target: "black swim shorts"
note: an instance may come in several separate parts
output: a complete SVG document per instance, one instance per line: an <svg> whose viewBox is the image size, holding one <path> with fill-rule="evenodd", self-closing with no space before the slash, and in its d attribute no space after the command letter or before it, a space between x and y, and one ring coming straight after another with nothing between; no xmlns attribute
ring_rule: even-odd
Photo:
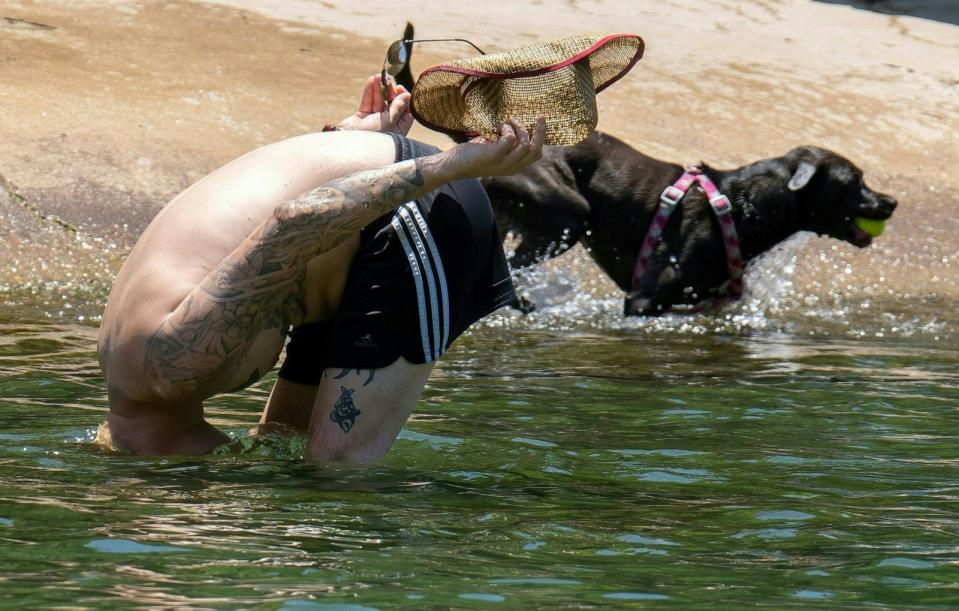
<svg viewBox="0 0 959 611"><path fill-rule="evenodd" d="M338 314L333 320L300 325L292 329L279 376L295 382L317 385L325 368L375 369L391 364L401 356L413 363L434 362L471 324L513 300L515 294L489 200L478 179L452 182L418 200L401 205L396 212L382 216L361 231L361 247L352 263ZM396 146L396 162L437 153L439 149L392 133Z"/></svg>

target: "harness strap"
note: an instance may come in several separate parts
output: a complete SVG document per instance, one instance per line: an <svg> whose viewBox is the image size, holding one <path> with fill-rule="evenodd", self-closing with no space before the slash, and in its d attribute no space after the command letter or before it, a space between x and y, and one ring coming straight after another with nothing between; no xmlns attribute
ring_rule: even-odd
<svg viewBox="0 0 959 611"><path fill-rule="evenodd" d="M647 268L650 256L660 241L662 233L672 213L691 186L695 183L702 188L721 228L725 250L729 280L720 287L720 291L732 298L740 298L744 289L744 274L745 264L742 258L740 244L732 216L732 207L729 200L697 166L688 166L679 179L663 191L660 198L660 203L641 246L634 269L632 280L632 289L636 290L639 279Z"/></svg>

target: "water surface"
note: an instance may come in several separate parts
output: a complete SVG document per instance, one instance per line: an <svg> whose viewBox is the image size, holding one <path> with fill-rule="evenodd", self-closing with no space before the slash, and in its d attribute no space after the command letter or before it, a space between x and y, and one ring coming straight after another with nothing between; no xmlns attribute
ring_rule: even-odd
<svg viewBox="0 0 959 611"><path fill-rule="evenodd" d="M337 469L303 463L297 442L213 457L153 459L101 454L90 442L107 406L95 359L95 323L53 316L34 305L11 309L0 323L0 533L4 541L1 597L5 605L95 607L123 604L149 607L392 608L720 606L946 608L959 604L959 434L959 343L944 304L886 301L869 317L853 308L831 318L750 313L748 304L717 315L623 322L617 317L618 298L581 296L570 306L557 276L525 280L544 302L541 312L528 318L501 311L456 344L433 375L414 416L385 460L371 468ZM239 438L256 421L273 376L243 394L219 397L209 404L210 419ZM890 318L916 324L893 332Z"/></svg>

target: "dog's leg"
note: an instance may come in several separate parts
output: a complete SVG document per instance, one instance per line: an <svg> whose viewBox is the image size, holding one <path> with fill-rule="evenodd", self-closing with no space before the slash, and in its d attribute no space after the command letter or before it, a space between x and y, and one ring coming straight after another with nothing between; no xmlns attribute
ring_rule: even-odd
<svg viewBox="0 0 959 611"><path fill-rule="evenodd" d="M557 163L545 159L519 173L509 177L495 177L484 179L484 186L490 199L501 235L513 234L521 241L509 259L513 268L529 266L560 255L578 242L587 228L590 205L577 189L573 188Z"/></svg>
<svg viewBox="0 0 959 611"><path fill-rule="evenodd" d="M659 316L665 314L676 304L688 302L687 289L691 282L684 270L694 268L694 263L701 254L702 248L688 248L677 256L677 249L670 244L664 243L659 246L651 257L645 272L638 280L634 289L627 293L624 305L624 316Z"/></svg>
<svg viewBox="0 0 959 611"><path fill-rule="evenodd" d="M561 219L551 219L551 229L544 231L545 227L538 227L536 232L526 231L521 233L521 242L510 255L509 262L514 269L529 266L560 255L577 243L585 230L585 222L580 219L572 218L565 221ZM535 303L525 296L519 296L508 305L526 314L535 311L536 307Z"/></svg>
<svg viewBox="0 0 959 611"><path fill-rule="evenodd" d="M521 237L521 241L514 251L509 261L514 268L529 266L559 256L568 250L579 241L586 229L585 223L579 218L554 218L544 223L533 232L528 230L518 232Z"/></svg>
<svg viewBox="0 0 959 611"><path fill-rule="evenodd" d="M514 176L488 178L483 181L490 199L501 235L512 233L521 241L509 256L510 265L515 269L532 265L561 254L577 243L586 230L590 204L571 186L554 163L550 164L538 163ZM525 297L518 297L510 306L528 314L535 310L535 304Z"/></svg>
<svg viewBox="0 0 959 611"><path fill-rule="evenodd" d="M590 209L589 204L576 188L572 172L566 164L563 151L557 147L547 147L543 152L543 159L513 176L500 176L483 179L483 184L490 199L500 233L504 237L511 232L520 241L508 258L512 268L526 267L560 255L574 246L586 231ZM532 312L536 306L527 298L521 297L511 306L525 313Z"/></svg>
<svg viewBox="0 0 959 611"><path fill-rule="evenodd" d="M674 282L676 274L672 267L667 265L653 265L652 259L645 274L640 278L636 288L627 293L624 303L624 316L659 316L665 313L672 304L669 300L664 298L667 293L671 292L670 287Z"/></svg>

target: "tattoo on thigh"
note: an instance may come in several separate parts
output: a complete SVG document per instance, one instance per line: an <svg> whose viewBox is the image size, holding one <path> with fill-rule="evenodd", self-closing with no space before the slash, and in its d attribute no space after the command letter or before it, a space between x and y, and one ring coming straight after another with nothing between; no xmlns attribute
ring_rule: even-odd
<svg viewBox="0 0 959 611"><path fill-rule="evenodd" d="M417 161L409 161L340 178L284 203L215 268L163 322L147 342L144 366L146 377L157 388L172 395L202 389L212 381L229 378L254 345L260 333L274 329L282 333L296 320L302 317L306 262L340 244L376 218L423 194L426 182Z"/></svg>
<svg viewBox="0 0 959 611"><path fill-rule="evenodd" d="M340 373L335 376L334 375L334 379L340 379L344 377L350 373L350 372L355 371L357 375L362 375L363 370L358 368L356 369L345 368L341 369ZM364 387L368 385L374 378L375 370L370 368L368 376L366 380L363 384Z"/></svg>
<svg viewBox="0 0 959 611"><path fill-rule="evenodd" d="M423 194L426 184L419 161L404 161L390 166L342 177L286 202L269 218L265 220L196 287L160 325L147 342L144 371L148 380L161 392L175 395L198 390L216 380L230 377L253 346L260 332L275 329L283 333L292 322L302 317L306 261L340 244L378 217Z"/></svg>
<svg viewBox="0 0 959 611"><path fill-rule="evenodd" d="M341 395L335 403L330 416L331 421L339 425L342 430L347 433L351 430L355 423L356 417L362 413L355 407L352 399L352 395L356 390L341 386Z"/></svg>

